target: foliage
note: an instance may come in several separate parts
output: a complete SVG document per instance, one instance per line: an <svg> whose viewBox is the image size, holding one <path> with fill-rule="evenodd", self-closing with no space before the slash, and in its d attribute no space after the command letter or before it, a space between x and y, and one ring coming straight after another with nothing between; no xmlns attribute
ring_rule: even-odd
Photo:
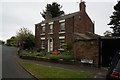
<svg viewBox="0 0 120 80"><path fill-rule="evenodd" d="M9 46L17 46L17 41L15 36L13 36L9 39L7 39L7 41L6 45Z"/></svg>
<svg viewBox="0 0 120 80"><path fill-rule="evenodd" d="M108 37L112 36L112 32L108 30L105 32L104 31L104 36L107 37Z"/></svg>
<svg viewBox="0 0 120 80"><path fill-rule="evenodd" d="M6 43L4 41L0 40L0 45L4 45Z"/></svg>
<svg viewBox="0 0 120 80"><path fill-rule="evenodd" d="M23 51L19 54L22 56L26 56L37 57L35 58L40 57L38 58L46 57L48 60L48 58L52 60L57 60L62 59L66 61L69 61L74 59L74 56L69 54L70 53L62 52L64 53L55 54L49 53L45 51L43 51L37 52L37 50L31 49L29 50L21 50Z"/></svg>
<svg viewBox="0 0 120 80"><path fill-rule="evenodd" d="M60 16L65 13L64 12L64 11L59 10L63 7L61 5L55 2L51 3L53 4L47 4L45 11L43 9L43 13L41 13L42 17L45 19L47 18L45 16L49 14L50 16L50 13L52 18Z"/></svg>
<svg viewBox="0 0 120 80"><path fill-rule="evenodd" d="M72 43L68 42L70 43L64 43L62 46L64 50L64 53L68 55L71 55L73 53L72 48L73 50L73 46Z"/></svg>
<svg viewBox="0 0 120 80"><path fill-rule="evenodd" d="M116 11L114 11L112 16L110 16L111 20L109 24L107 25L112 25L112 27L109 27L113 29L112 37L113 36L120 36L120 1L118 1L118 3L114 6L114 10Z"/></svg>
<svg viewBox="0 0 120 80"><path fill-rule="evenodd" d="M30 62L23 60L21 60L20 63L26 70L33 74L38 78L52 78L50 79L55 78L53 79L57 78L55 79L60 78L64 78L62 79L67 78L65 79L69 78L68 79L72 78L74 80L74 77L75 79L78 78L82 79L83 77L83 80L85 80L85 78L89 78L93 76L95 73L94 72L82 71L72 69L68 69L59 67L49 66L38 64Z"/></svg>
<svg viewBox="0 0 120 80"><path fill-rule="evenodd" d="M62 59L66 61L66 60L69 61L74 59L72 55L67 55L63 54L55 55L51 54L50 56L49 54L49 58L55 60L57 60Z"/></svg>
<svg viewBox="0 0 120 80"><path fill-rule="evenodd" d="M17 33L16 35L17 39L18 42L20 47L23 49L29 49L34 48L34 44L35 44L34 38L35 38L31 31L26 28L22 27L24 28L20 28L20 29Z"/></svg>

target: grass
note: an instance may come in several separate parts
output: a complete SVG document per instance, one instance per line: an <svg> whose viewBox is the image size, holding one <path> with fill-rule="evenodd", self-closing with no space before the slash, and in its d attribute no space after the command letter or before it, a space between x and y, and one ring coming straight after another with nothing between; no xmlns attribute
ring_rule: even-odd
<svg viewBox="0 0 120 80"><path fill-rule="evenodd" d="M94 74L94 73L82 71L75 70L62 68L58 67L49 66L38 64L23 60L20 60L20 64L26 69L33 74L38 78L89 78L93 76Z"/></svg>

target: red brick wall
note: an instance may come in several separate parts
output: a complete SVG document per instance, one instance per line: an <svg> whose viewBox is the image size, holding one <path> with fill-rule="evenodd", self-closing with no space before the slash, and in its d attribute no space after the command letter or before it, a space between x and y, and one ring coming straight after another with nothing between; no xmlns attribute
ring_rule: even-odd
<svg viewBox="0 0 120 80"><path fill-rule="evenodd" d="M67 18L65 21L66 24L65 25L66 38L66 42L73 42L74 39L73 38L74 31L72 30L74 30L73 26L74 28L74 18L72 16L71 18Z"/></svg>
<svg viewBox="0 0 120 80"><path fill-rule="evenodd" d="M99 40L95 39L97 40L89 40L85 41L87 40L82 40L74 43L74 53L76 57L76 59L80 61L80 60L86 58L84 59L88 59L93 60L93 65L97 67L98 67L99 63Z"/></svg>
<svg viewBox="0 0 120 80"><path fill-rule="evenodd" d="M41 32L40 25L41 24L37 24L36 26L35 24L35 47L38 49L40 49L40 32L41 34L40 30Z"/></svg>
<svg viewBox="0 0 120 80"><path fill-rule="evenodd" d="M60 31L59 21L55 21L54 23L53 34L54 32L53 37L54 44L53 42L54 50L55 50L59 49L60 45L59 47L60 43L59 45L60 41L59 43L59 29Z"/></svg>
<svg viewBox="0 0 120 80"><path fill-rule="evenodd" d="M77 15L75 15L74 20L74 32L83 33L83 34L87 32L91 32L94 33L94 25L89 17L86 12L81 12Z"/></svg>

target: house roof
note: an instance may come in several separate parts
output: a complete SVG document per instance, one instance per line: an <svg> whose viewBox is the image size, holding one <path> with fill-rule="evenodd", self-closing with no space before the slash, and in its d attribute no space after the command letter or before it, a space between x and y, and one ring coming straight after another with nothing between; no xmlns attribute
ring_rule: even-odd
<svg viewBox="0 0 120 80"><path fill-rule="evenodd" d="M45 20L37 24L44 24L50 22L54 22L55 21L64 19L72 17L79 13L79 11L74 13L73 13L62 16L57 17L47 20Z"/></svg>
<svg viewBox="0 0 120 80"><path fill-rule="evenodd" d="M76 37L79 38L81 40L88 40L97 39L101 36L96 34L95 34L88 32L86 34L78 33L73 33L78 36Z"/></svg>
<svg viewBox="0 0 120 80"><path fill-rule="evenodd" d="M120 39L120 37L114 37L110 36L110 37L101 36L101 39Z"/></svg>

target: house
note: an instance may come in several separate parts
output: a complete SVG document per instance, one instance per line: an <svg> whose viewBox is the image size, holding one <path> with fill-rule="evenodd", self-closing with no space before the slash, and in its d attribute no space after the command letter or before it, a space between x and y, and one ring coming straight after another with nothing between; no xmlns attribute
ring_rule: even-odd
<svg viewBox="0 0 120 80"><path fill-rule="evenodd" d="M79 3L79 8L80 10L79 11L74 13L61 16L55 18L51 18L49 13L48 15L47 13L46 20L43 21L37 24L35 24L35 47L38 49L44 49L48 51L49 52L55 50L62 49L62 46L61 45L66 42L68 43L72 43L74 40L74 36L75 34L73 33L79 33L84 34L88 32L90 32L94 34L94 24L91 20L87 13L86 12L86 7L85 2L81 1L80 5Z"/></svg>

